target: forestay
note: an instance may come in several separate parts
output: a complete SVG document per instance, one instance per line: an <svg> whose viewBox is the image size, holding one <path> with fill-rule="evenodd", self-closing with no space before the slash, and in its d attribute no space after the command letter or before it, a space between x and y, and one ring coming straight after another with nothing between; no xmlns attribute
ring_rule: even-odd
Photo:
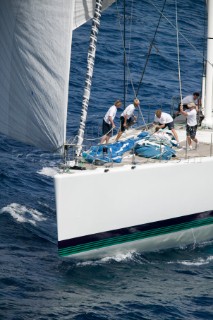
<svg viewBox="0 0 213 320"><path fill-rule="evenodd" d="M24 1L18 0L1 0L0 5L0 83L0 132L19 141L36 146L42 149L54 151L64 145L66 134L66 125L70 61L71 53L72 31L92 17L95 6L95 0L86 1L78 0L28 0ZM115 1L109 0L104 0L104 9Z"/></svg>

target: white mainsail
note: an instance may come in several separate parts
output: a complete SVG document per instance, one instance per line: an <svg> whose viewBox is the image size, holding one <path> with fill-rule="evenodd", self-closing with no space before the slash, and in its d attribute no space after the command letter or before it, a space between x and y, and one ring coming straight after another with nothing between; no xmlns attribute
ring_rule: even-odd
<svg viewBox="0 0 213 320"><path fill-rule="evenodd" d="M70 61L71 53L72 31L92 17L95 6L95 0L0 0L0 7L0 127L0 132L16 140L33 145L45 150L53 151L64 145L66 134L66 125ZM113 0L104 0L104 8L112 4Z"/></svg>
<svg viewBox="0 0 213 320"><path fill-rule="evenodd" d="M73 26L74 29L78 27L87 21L92 18L95 10L96 0L76 0L75 3L75 13L74 17ZM102 11L116 1L117 0L103 0L102 9Z"/></svg>

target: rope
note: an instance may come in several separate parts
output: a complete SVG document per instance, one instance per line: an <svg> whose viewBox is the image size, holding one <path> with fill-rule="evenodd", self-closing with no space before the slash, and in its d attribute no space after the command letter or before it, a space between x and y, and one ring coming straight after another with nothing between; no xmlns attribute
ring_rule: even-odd
<svg viewBox="0 0 213 320"><path fill-rule="evenodd" d="M136 98L138 96L139 90L142 83L146 68L147 64L148 64L149 58L151 54L152 46L153 48L154 43L158 28L159 28L160 22L163 15L163 11L166 3L166 0L165 0L161 11L160 14L160 15L157 26L155 31L154 36L150 44L147 57L144 68L142 72L142 73L139 83L136 94Z"/></svg>
<svg viewBox="0 0 213 320"><path fill-rule="evenodd" d="M179 33L178 24L177 9L177 0L175 0L176 17L176 23L177 39L177 48L178 64L178 75L179 83L180 97L181 105L182 103L182 89L181 80L180 65L180 57L179 42Z"/></svg>
<svg viewBox="0 0 213 320"><path fill-rule="evenodd" d="M205 49L207 45L206 43L207 39L207 33L206 35L207 25L207 20L206 16L207 16L206 11L206 9L207 11L206 6L204 6L204 23L203 38L203 70L202 74L205 75L206 73L206 61L204 57L205 57ZM201 91L201 96L204 96L204 93L202 91L203 87L202 89L202 82L201 84L201 88L200 93Z"/></svg>
<svg viewBox="0 0 213 320"><path fill-rule="evenodd" d="M184 35L179 31L179 35L181 35L188 44L196 51L198 55L205 59L204 55L201 53L199 51ZM176 27L162 12L162 15L173 28L176 29ZM156 7L156 6L151 0L149 0L153 7L159 12L161 11ZM210 64L212 67L212 63L210 61L206 60L206 62Z"/></svg>
<svg viewBox="0 0 213 320"><path fill-rule="evenodd" d="M146 123L144 118L143 115L142 111L139 105L138 110L139 108L139 112L141 116L147 131L148 131L148 127L147 123Z"/></svg>
<svg viewBox="0 0 213 320"><path fill-rule="evenodd" d="M134 94L134 98L137 98L137 94L135 89L134 86L133 82L129 65L129 62L126 57L128 56L130 56L126 54L126 48L124 46L124 39L121 26L120 19L118 19L119 23L119 26L122 40L123 44L123 49L125 53L125 63L127 67L127 70L129 78L132 88ZM146 127L146 128L148 131L148 127L145 120L143 116L142 110L141 109L139 105L139 112L141 116L143 122ZM131 29L132 23L132 18L133 14L132 5L131 7L131 19L130 30L130 34L132 33ZM117 6L117 11L119 17L118 3ZM129 54L130 52L130 43L129 45ZM132 0L132 4L133 4L133 0ZM131 42L131 38L130 36L130 40ZM166 3L166 0L165 1ZM125 17L124 18L125 20Z"/></svg>
<svg viewBox="0 0 213 320"><path fill-rule="evenodd" d="M107 133L97 138L85 138L84 140L88 141L92 141L99 140L104 136L107 135L112 131L114 131L112 130L116 128L111 128Z"/></svg>
<svg viewBox="0 0 213 320"><path fill-rule="evenodd" d="M126 49L124 47L124 39L121 26L120 19L118 19L120 32L121 33L121 37L123 45L123 49L125 53L125 63L127 67L127 70L129 75L130 81L134 94L135 96L135 89L133 83L133 81L131 75L129 64L126 58L127 54L126 53ZM118 17L119 15L118 3L116 2L117 12ZM124 18L125 20L125 17Z"/></svg>
<svg viewBox="0 0 213 320"><path fill-rule="evenodd" d="M131 49L132 33L132 27L133 23L132 25L133 17L133 8L134 0L132 0L131 3L131 9L130 18L129 35L130 33L129 39L128 50L128 54L124 55L126 56L126 61L127 59L126 65L128 65L127 72L127 80L125 94L126 96L128 93L128 82L129 80L131 84L131 75L129 66L131 54ZM132 84L133 92L135 92L134 86L132 81Z"/></svg>
<svg viewBox="0 0 213 320"><path fill-rule="evenodd" d="M130 37L129 46L128 53L128 57L130 57L131 46L132 34L132 25L133 11L133 6L134 0L132 0L131 7L131 13L130 17L131 15L130 22L131 20L130 29ZM129 58L128 60L130 60Z"/></svg>

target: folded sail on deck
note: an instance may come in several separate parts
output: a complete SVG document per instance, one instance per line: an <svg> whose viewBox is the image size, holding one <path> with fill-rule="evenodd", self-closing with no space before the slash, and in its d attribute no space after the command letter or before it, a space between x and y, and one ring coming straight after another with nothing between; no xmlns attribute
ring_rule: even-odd
<svg viewBox="0 0 213 320"><path fill-rule="evenodd" d="M17 0L1 0L0 5L0 132L16 140L36 146L42 149L54 151L62 146L65 140L70 63L72 36L73 30L91 18L95 7L95 0ZM114 0L105 0L102 7L107 8Z"/></svg>

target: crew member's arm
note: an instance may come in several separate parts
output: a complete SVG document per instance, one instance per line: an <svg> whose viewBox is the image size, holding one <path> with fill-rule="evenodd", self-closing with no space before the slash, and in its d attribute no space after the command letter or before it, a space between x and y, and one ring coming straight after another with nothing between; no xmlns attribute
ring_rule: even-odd
<svg viewBox="0 0 213 320"><path fill-rule="evenodd" d="M113 120L112 116L109 116L109 120L113 128L115 128L116 127Z"/></svg>
<svg viewBox="0 0 213 320"><path fill-rule="evenodd" d="M124 117L124 122L123 126L126 127L127 125L128 114L127 113Z"/></svg>
<svg viewBox="0 0 213 320"><path fill-rule="evenodd" d="M188 114L186 111L183 111L183 105L181 103L180 108L180 113L185 116L189 115Z"/></svg>
<svg viewBox="0 0 213 320"><path fill-rule="evenodd" d="M157 132L159 130L164 128L165 126L165 124L159 124L155 126L155 132Z"/></svg>
<svg viewBox="0 0 213 320"><path fill-rule="evenodd" d="M165 128L166 125L164 124L160 124L159 123L158 128L161 129Z"/></svg>

